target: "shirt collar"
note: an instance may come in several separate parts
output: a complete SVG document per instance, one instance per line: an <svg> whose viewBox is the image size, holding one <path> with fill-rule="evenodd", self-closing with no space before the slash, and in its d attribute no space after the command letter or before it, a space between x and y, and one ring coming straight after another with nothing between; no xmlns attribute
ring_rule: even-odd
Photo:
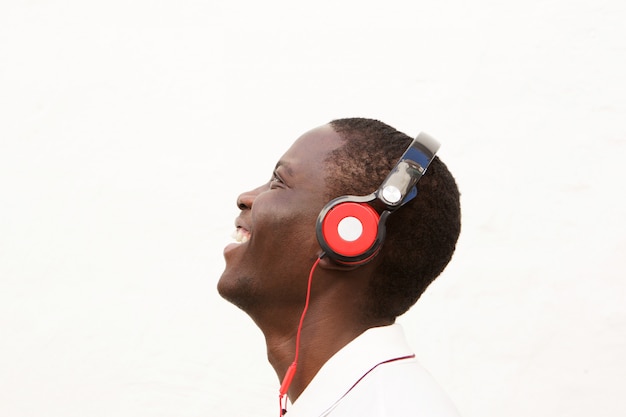
<svg viewBox="0 0 626 417"><path fill-rule="evenodd" d="M291 414L295 417L308 417L318 416L340 399L355 383L373 367L382 362L409 355L413 353L406 340L402 327L398 323L387 326L370 328L346 345L327 361L302 393L289 409L287 416Z"/></svg>

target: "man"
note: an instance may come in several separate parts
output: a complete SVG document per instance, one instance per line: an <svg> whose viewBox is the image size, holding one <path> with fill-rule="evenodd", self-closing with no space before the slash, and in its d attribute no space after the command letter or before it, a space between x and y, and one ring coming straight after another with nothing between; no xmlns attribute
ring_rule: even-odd
<svg viewBox="0 0 626 417"><path fill-rule="evenodd" d="M218 293L250 315L265 336L268 359L283 383L280 394L287 394L291 403L287 408L289 417L335 416L457 416L455 408L428 374L417 362L395 320L412 306L427 287L443 270L452 257L460 230L459 193L454 179L442 162L435 156L417 185L417 196L389 215L386 224L386 237L379 252L363 262L342 262L324 254L316 233L318 215L329 201L342 195L365 196L376 191L413 140L380 121L357 118L337 120L309 131L299 138L281 158L268 182L239 196L237 202L240 213L235 222L237 243L229 244L224 251L226 266L218 284Z"/></svg>

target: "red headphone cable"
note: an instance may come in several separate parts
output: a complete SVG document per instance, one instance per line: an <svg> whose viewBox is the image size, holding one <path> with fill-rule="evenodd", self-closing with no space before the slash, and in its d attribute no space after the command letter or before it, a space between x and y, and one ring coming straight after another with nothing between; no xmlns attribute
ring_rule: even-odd
<svg viewBox="0 0 626 417"><path fill-rule="evenodd" d="M305 304L301 316L296 335L296 341L294 361L292 363L289 367L284 377L279 390L279 400L280 416L282 417L286 412L286 394L292 381L296 371L300 347L300 340L304 319L308 310L310 297L311 293L312 279L314 272L320 261L325 254L323 252L315 262L311 268L309 275L307 289Z"/></svg>

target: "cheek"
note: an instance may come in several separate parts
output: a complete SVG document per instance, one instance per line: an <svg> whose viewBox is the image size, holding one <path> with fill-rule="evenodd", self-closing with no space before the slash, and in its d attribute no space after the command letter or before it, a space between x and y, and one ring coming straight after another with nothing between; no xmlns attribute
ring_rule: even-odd
<svg viewBox="0 0 626 417"><path fill-rule="evenodd" d="M301 275L299 271L304 264L308 264L307 260L318 255L319 249L314 232L314 224L310 226L308 221L300 217L277 217L278 221L266 224L269 228L259 232L255 237L260 238L253 242L255 247L251 252L257 255L254 261L261 271L266 271L272 275L289 277Z"/></svg>
<svg viewBox="0 0 626 417"><path fill-rule="evenodd" d="M285 210L281 208L277 208L264 214L255 220L255 234L263 238L264 243L270 243L282 247L286 246L293 250L303 246L310 246L310 241L316 241L315 232L315 227L316 215L310 213L294 210Z"/></svg>
<svg viewBox="0 0 626 417"><path fill-rule="evenodd" d="M323 204L313 198L311 191L302 192L286 191L281 190L258 196L251 213L253 229L252 245L254 253L264 260L269 258L293 265L293 262L302 262L307 259L316 257L320 250L315 231L315 225L319 212Z"/></svg>
<svg viewBox="0 0 626 417"><path fill-rule="evenodd" d="M284 236L289 235L293 235L297 237L302 237L308 233L314 234L315 221L317 217L318 213L311 209L313 205L302 196L295 193L289 193L285 192L281 196L267 194L259 196L255 204L259 210L252 210L252 223L255 229L254 232L260 232L261 230L265 233L269 232L270 236L273 232Z"/></svg>

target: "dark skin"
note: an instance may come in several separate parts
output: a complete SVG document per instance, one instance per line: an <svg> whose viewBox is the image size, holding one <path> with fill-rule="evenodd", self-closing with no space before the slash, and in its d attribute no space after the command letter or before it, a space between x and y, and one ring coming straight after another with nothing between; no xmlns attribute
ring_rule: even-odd
<svg viewBox="0 0 626 417"><path fill-rule="evenodd" d="M294 359L297 329L304 304L309 273L312 266L321 253L315 234L315 222L322 207L327 203L325 177L328 173L324 161L329 152L343 144L341 137L327 124L306 133L298 139L280 160L270 182L238 196L237 204L241 212L235 223L241 235L248 237L247 243L228 245L224 252L226 266L218 284L218 290L223 297L243 309L254 321L265 336L268 359L281 382ZM324 256L314 272L310 304L303 327L297 371L288 392L291 401L295 401L327 360L340 349L368 328L390 324L385 321L367 321L360 312L366 293L368 280L376 265L376 259L359 267L340 266Z"/></svg>

